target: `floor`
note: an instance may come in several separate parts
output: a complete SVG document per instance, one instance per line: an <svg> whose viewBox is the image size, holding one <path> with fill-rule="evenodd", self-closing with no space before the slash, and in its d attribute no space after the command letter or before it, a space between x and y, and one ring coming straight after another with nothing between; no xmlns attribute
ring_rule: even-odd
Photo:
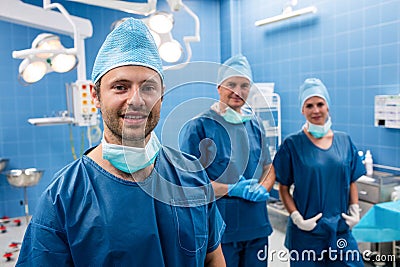
<svg viewBox="0 0 400 267"><path fill-rule="evenodd" d="M268 259L269 263L268 266L275 267L286 267L290 266L289 262L286 258L281 255L288 255L288 250L284 246L285 233L287 221L288 216L278 211L278 209L283 207L281 207L276 207L277 209L272 210L271 208L268 208L270 222L273 228L273 232L269 239L269 245L270 243Z"/></svg>
<svg viewBox="0 0 400 267"><path fill-rule="evenodd" d="M14 267L18 258L20 245L22 241L25 230L27 226L27 217L16 217L18 218L6 219L0 219L0 227L2 227L2 231L0 231L0 256L1 254L0 265L2 267Z"/></svg>
<svg viewBox="0 0 400 267"><path fill-rule="evenodd" d="M269 240L270 244L269 253L269 262L268 266L275 267L289 267L290 265L288 261L283 257L278 256L280 255L286 255L288 254L282 252L288 252L288 250L284 247L283 242L284 242L285 234L284 233L280 231L275 229L271 236Z"/></svg>

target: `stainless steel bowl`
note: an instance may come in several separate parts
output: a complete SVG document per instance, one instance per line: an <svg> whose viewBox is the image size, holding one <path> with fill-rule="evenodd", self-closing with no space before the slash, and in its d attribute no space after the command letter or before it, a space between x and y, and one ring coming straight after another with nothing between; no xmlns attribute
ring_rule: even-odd
<svg viewBox="0 0 400 267"><path fill-rule="evenodd" d="M10 184L17 187L22 187L33 186L37 184L40 180L42 176L44 171L43 170L39 170L35 168L30 168L26 169L14 169L6 172L7 179L9 183Z"/></svg>
<svg viewBox="0 0 400 267"><path fill-rule="evenodd" d="M0 158L0 172L2 172L4 170L8 163L9 159L4 158Z"/></svg>

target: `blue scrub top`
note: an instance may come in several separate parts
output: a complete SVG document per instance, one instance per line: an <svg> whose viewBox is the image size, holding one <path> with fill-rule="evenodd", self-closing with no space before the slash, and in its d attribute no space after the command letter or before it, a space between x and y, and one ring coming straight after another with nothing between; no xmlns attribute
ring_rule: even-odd
<svg viewBox="0 0 400 267"><path fill-rule="evenodd" d="M109 173L88 157L84 156L58 172L52 182L42 195L35 213L26 231L17 266L168 266L204 266L206 254L215 250L219 245L225 226L213 199L213 191L205 172L191 172L184 166L175 167L174 163L188 159L194 164L193 158L168 148L163 147L158 155L151 175L143 182L139 183L123 180ZM180 185L182 190L177 190L173 185Z"/></svg>
<svg viewBox="0 0 400 267"><path fill-rule="evenodd" d="M344 132L334 131L333 141L331 147L327 149L322 149L314 145L302 130L287 137L281 145L273 161L276 174L276 179L280 184L288 186L294 184L293 199L298 210L306 220L320 213L324 215L318 222L316 228L310 232L301 231L289 219L285 245L290 249L301 249L307 246L319 250L323 249L328 245L335 246L337 238L336 234L343 234L350 231L340 213L347 213L349 204L350 184L354 182L361 176L365 174L365 168L350 137ZM306 238L308 234L310 239Z"/></svg>
<svg viewBox="0 0 400 267"><path fill-rule="evenodd" d="M271 163L267 140L266 141L265 132L260 123L255 118L240 124L233 124L226 121L218 114L212 110L208 110L197 116L186 124L181 133L180 140L180 149L197 157L205 168L210 179L222 183L231 184L236 183L241 175L248 179L259 179L262 175L264 166ZM224 196L217 200L218 207L227 226L222 242L224 243L251 240L270 235L272 231L267 212L266 202L252 202L240 198Z"/></svg>

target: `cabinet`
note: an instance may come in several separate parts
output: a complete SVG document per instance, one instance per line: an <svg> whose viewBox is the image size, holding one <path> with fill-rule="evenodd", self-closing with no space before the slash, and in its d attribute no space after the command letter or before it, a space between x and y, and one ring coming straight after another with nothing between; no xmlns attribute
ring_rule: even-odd
<svg viewBox="0 0 400 267"><path fill-rule="evenodd" d="M375 205L382 202L386 202L391 200L391 194L394 190L394 187L399 184L400 181L399 178L390 173L375 171L371 177L364 176L357 180L358 195L359 199L360 211L360 216L363 217L367 211ZM382 242L380 243L360 243L359 246L361 251L369 250L377 252L380 255L396 255L396 242Z"/></svg>
<svg viewBox="0 0 400 267"><path fill-rule="evenodd" d="M281 103L279 94L273 92L273 83L255 83L252 88L247 103L258 117L259 117L265 130L266 135L269 147L270 154L272 159L274 157L281 142Z"/></svg>

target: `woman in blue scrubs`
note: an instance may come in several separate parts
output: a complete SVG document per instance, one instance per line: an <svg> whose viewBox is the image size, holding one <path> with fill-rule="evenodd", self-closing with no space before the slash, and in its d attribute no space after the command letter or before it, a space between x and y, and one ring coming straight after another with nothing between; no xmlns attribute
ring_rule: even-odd
<svg viewBox="0 0 400 267"><path fill-rule="evenodd" d="M166 147L162 147L153 131L159 120L162 96L164 89L162 64L155 44L148 29L142 21L129 18L110 33L100 49L93 68L92 77L95 87L91 92L95 103L102 113L104 130L101 144L87 151L84 156L59 171L41 197L35 213L27 229L16 266L221 266L225 264L220 244L225 225L214 201L214 194L206 173L200 170L200 164L190 156Z"/></svg>
<svg viewBox="0 0 400 267"><path fill-rule="evenodd" d="M291 266L363 266L362 259L356 242L351 232L351 228L359 221L358 193L355 181L361 176L365 174L365 169L354 145L351 139L346 133L331 130L331 119L329 115L330 99L327 89L320 80L313 78L308 78L300 88L299 99L301 111L307 121L299 132L289 135L281 145L274 159L273 164L279 186L280 196L286 208L290 214L290 220L288 221L285 245L290 251ZM290 192L293 185L293 193Z"/></svg>
<svg viewBox="0 0 400 267"><path fill-rule="evenodd" d="M249 63L243 55L237 55L227 60L219 69L217 85L220 101L213 104L209 109L187 123L182 131L180 149L199 158L211 180L217 199L217 204L227 227L221 243L227 266L238 267L246 267L267 266L268 237L272 231L267 212L266 201L269 196L269 192L275 181L275 177L270 171L271 161L264 130L256 117L242 108L248 96L252 80L252 75Z"/></svg>

